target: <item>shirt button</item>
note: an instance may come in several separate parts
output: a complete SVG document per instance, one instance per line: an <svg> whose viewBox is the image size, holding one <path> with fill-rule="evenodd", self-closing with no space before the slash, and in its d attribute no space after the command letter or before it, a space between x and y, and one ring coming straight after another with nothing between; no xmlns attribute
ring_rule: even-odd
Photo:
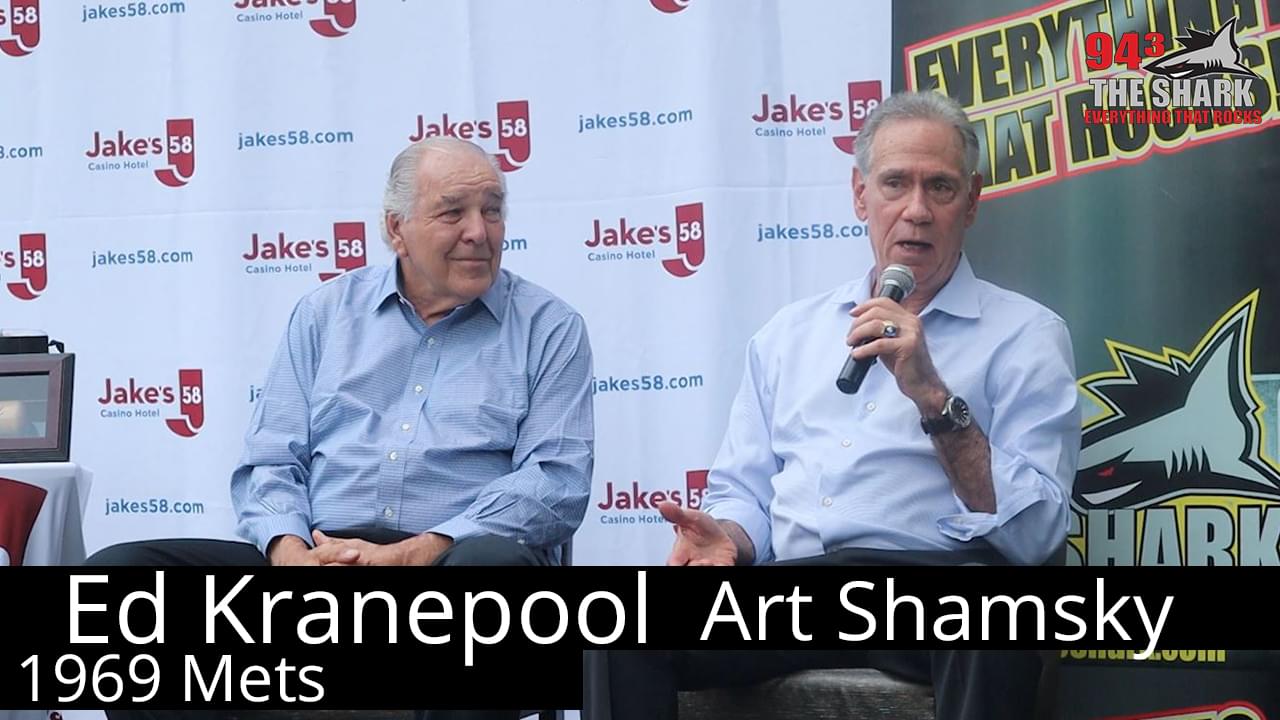
<svg viewBox="0 0 1280 720"><path fill-rule="evenodd" d="M832 497L825 497L821 499L821 503L824 507L828 507L832 506L833 502Z"/></svg>
<svg viewBox="0 0 1280 720"><path fill-rule="evenodd" d="M876 404L873 402L869 402L864 406L868 412L874 412L876 408Z"/></svg>
<svg viewBox="0 0 1280 720"><path fill-rule="evenodd" d="M847 448L851 446L851 441L847 439L845 439L841 441L841 446Z"/></svg>
<svg viewBox="0 0 1280 720"><path fill-rule="evenodd" d="M401 427L400 425L402 431L408 431L411 429L411 425L408 423L402 423Z"/></svg>
<svg viewBox="0 0 1280 720"><path fill-rule="evenodd" d="M388 454L388 458L393 461L397 460L398 455L396 451L392 451Z"/></svg>
<svg viewBox="0 0 1280 720"><path fill-rule="evenodd" d="M391 518L394 516L394 512L392 508L388 506L384 509L383 513L386 518Z"/></svg>
<svg viewBox="0 0 1280 720"><path fill-rule="evenodd" d="M420 384L414 387L414 391L416 394L420 394L424 391L424 387Z"/></svg>
<svg viewBox="0 0 1280 720"><path fill-rule="evenodd" d="M428 346L433 346L436 342L436 340L433 336L432 338L428 338L427 343Z"/></svg>

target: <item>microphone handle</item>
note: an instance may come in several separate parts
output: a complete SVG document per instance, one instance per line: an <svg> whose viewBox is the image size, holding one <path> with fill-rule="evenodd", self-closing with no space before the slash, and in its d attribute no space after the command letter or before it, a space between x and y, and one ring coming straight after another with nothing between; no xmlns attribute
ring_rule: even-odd
<svg viewBox="0 0 1280 720"><path fill-rule="evenodd" d="M836 386L844 394L856 394L870 369L876 361L875 355L861 362L857 361L850 354L846 359L840 374L837 379ZM886 285L882 290L879 297L887 297L896 303L900 303L904 296L903 289L897 285ZM860 346L872 340L864 340Z"/></svg>
<svg viewBox="0 0 1280 720"><path fill-rule="evenodd" d="M836 381L837 388L844 394L856 394L864 380L871 367L876 361L876 357L872 356L862 363L857 361L849 354Z"/></svg>

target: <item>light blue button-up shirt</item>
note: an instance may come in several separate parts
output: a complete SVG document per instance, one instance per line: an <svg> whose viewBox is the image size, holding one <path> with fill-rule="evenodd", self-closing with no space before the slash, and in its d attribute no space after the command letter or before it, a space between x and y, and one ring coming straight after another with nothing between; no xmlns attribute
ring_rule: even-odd
<svg viewBox="0 0 1280 720"><path fill-rule="evenodd" d="M399 290L397 264L352 271L312 291L297 303L250 421L240 464L232 474L231 489L240 535L264 550L276 536L291 534L310 542L310 529L387 528L417 533L431 531L458 539L494 533L539 548L554 548L569 538L582 521L588 500L593 461L592 357L584 321L572 308L545 290L504 269L486 293L428 328Z"/></svg>
<svg viewBox="0 0 1280 720"><path fill-rule="evenodd" d="M952 277L920 314L930 356L944 384L968 402L975 422L989 438L996 513L972 512L954 492L930 438L921 430L919 413L881 362L874 364L857 394L841 394L834 381L849 349L843 342L851 326L850 308L868 299L875 279L870 274L821 295L793 303L776 314L749 342L743 380L734 402L723 443L711 469L703 508L715 517L740 523L755 546L756 562L801 558L850 547L902 550L968 549L984 542L1015 563L1043 563L1065 540L1068 524L1068 500L1076 469L1081 432L1072 347L1064 320L1037 303L976 278L964 256Z"/></svg>

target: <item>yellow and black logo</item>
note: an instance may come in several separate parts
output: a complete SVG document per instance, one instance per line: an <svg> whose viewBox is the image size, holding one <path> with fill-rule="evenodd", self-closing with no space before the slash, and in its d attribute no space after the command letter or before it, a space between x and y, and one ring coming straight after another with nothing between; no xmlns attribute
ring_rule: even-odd
<svg viewBox="0 0 1280 720"><path fill-rule="evenodd" d="M1080 379L1079 388L1103 410L1085 423L1078 471L1073 489L1070 540L1072 564L1098 565L1280 565L1280 467L1266 454L1262 401L1254 386L1250 357L1258 292L1254 291L1221 317L1189 354L1166 348L1159 354L1108 339L1107 346L1116 368Z"/></svg>

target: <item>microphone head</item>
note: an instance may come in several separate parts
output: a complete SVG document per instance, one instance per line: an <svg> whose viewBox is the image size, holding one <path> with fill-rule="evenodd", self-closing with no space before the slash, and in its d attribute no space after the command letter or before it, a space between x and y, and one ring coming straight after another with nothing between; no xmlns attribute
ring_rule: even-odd
<svg viewBox="0 0 1280 720"><path fill-rule="evenodd" d="M901 290L901 297L907 297L915 288L914 276L909 267L899 264L891 264L884 269L880 277L880 294L885 294L886 290L892 287Z"/></svg>

